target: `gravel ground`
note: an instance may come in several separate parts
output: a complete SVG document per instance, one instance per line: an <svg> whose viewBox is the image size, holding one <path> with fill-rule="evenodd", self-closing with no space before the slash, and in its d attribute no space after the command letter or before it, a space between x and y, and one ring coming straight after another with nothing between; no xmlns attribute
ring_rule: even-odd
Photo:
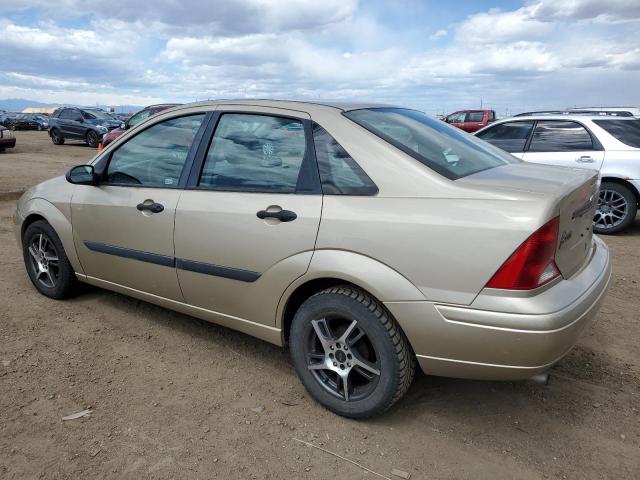
<svg viewBox="0 0 640 480"><path fill-rule="evenodd" d="M18 148L0 154L0 243L5 253L0 259L0 479L154 478L359 479L380 478L348 462L295 440L310 442L392 479L392 468L409 473L412 479L536 479L541 478L640 479L640 219L627 234L605 238L613 253L614 274L612 287L596 321L572 352L555 367L548 387L526 382L476 382L418 375L406 398L384 416L367 422L338 418L313 402L298 381L285 351L248 336L110 292L89 288L70 301L54 301L38 295L28 280L9 220L19 191L89 159L96 151L81 145L53 146L45 132L17 132ZM62 416L90 408L91 417L62 422Z"/></svg>

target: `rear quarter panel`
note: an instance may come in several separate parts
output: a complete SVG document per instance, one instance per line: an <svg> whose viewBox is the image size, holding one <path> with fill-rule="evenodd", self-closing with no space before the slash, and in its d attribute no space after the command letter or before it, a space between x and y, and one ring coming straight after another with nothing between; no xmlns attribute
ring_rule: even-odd
<svg viewBox="0 0 640 480"><path fill-rule="evenodd" d="M321 223L316 248L320 250L342 250L366 256L386 266L412 283L427 300L459 304L470 304L493 274L515 249L534 230L533 226L542 224L539 207L532 201L529 209L525 204L527 200L486 200L463 198L404 198L325 196ZM404 301L408 298L389 298L395 295L384 292L384 301ZM365 278L369 272L364 269L358 274ZM396 279L389 276L387 284L391 285Z"/></svg>

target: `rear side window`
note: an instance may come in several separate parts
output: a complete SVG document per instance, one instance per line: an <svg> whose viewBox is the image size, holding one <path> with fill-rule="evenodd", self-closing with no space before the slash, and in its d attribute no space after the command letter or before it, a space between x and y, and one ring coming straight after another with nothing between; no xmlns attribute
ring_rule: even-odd
<svg viewBox="0 0 640 480"><path fill-rule="evenodd" d="M566 121L538 121L535 129L533 135L529 150L533 152L553 152L576 151L594 150L592 139L588 131L580 124L576 122Z"/></svg>
<svg viewBox="0 0 640 480"><path fill-rule="evenodd" d="M59 116L59 118L63 119L72 120L77 120L82 118L82 117L79 112L76 111L71 109L64 109Z"/></svg>
<svg viewBox="0 0 640 480"><path fill-rule="evenodd" d="M509 122L496 125L485 130L477 134L476 136L508 152L522 152L533 127L533 121L523 121L519 122Z"/></svg>
<svg viewBox="0 0 640 480"><path fill-rule="evenodd" d="M205 116L204 114L194 115L170 119L156 124L141 132L129 140L112 153L106 176L106 183L127 186L140 186L173 188L177 186L192 143Z"/></svg>
<svg viewBox="0 0 640 480"><path fill-rule="evenodd" d="M618 140L627 145L636 148L640 148L640 120L594 120L594 123L601 127Z"/></svg>
<svg viewBox="0 0 640 480"><path fill-rule="evenodd" d="M483 112L469 112L466 121L469 122L482 122L484 116Z"/></svg>
<svg viewBox="0 0 640 480"><path fill-rule="evenodd" d="M219 190L279 193L292 193L296 191L297 183L306 150L306 143L303 125L300 120L265 115L249 114L223 114L220 118L207 155L199 183L200 187Z"/></svg>
<svg viewBox="0 0 640 480"><path fill-rule="evenodd" d="M445 177L453 180L485 170L503 165L520 162L515 157L465 132L439 120L431 118L418 111L396 108L373 108L348 111L343 114L361 126Z"/></svg>
<svg viewBox="0 0 640 480"><path fill-rule="evenodd" d="M323 193L330 195L373 195L378 192L378 188L364 171L337 141L323 128L315 124L313 130L313 134L318 167L321 179Z"/></svg>

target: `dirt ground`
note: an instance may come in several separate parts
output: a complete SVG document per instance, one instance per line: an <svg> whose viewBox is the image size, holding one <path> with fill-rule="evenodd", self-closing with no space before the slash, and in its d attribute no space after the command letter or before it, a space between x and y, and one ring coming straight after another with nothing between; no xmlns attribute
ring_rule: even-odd
<svg viewBox="0 0 640 480"><path fill-rule="evenodd" d="M0 259L0 479L77 479L124 478L147 479L226 478L271 479L368 479L381 478L343 460L293 440L300 439L336 453L391 479L391 469L406 471L414 479L640 479L640 217L627 234L604 238L613 252L614 281L595 325L588 329L576 348L554 368L548 387L526 382L481 382L429 377L419 374L407 397L381 418L356 422L335 416L312 401L295 376L286 352L254 338L117 294L91 288L70 301L54 301L37 294L27 278L10 220L18 193L29 186L89 159L96 151L81 145L52 146L45 132L17 132L18 148L0 154L0 245L5 253ZM91 407L91 417L63 422L61 417Z"/></svg>

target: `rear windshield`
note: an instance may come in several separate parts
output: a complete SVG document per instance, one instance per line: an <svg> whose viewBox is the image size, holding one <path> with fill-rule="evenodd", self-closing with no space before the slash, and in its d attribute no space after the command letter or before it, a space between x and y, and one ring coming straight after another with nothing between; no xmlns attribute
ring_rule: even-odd
<svg viewBox="0 0 640 480"><path fill-rule="evenodd" d="M491 145L475 137L440 120L430 118L417 111L395 108L374 108L349 111L344 113L345 116L406 153L438 173L452 180L458 179L484 170L519 161L514 157Z"/></svg>
<svg viewBox="0 0 640 480"><path fill-rule="evenodd" d="M640 148L640 120L593 120L596 124L605 130L617 139L629 146L636 148Z"/></svg>

